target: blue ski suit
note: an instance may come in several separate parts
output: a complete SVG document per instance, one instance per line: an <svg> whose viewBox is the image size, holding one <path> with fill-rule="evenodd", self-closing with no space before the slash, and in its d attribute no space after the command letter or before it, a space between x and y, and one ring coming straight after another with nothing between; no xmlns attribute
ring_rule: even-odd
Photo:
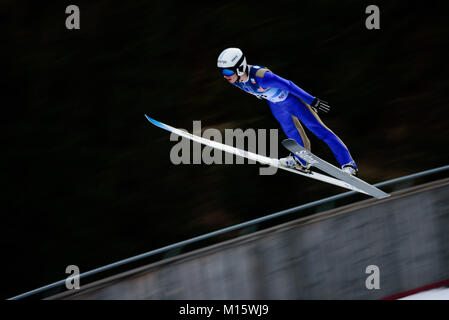
<svg viewBox="0 0 449 320"><path fill-rule="evenodd" d="M299 123L295 124L293 116L302 122L308 129L329 146L340 165L350 164L357 168L357 167L350 154L348 149L342 141L324 124L310 105L315 98L290 81L280 77L265 68L260 66L252 65L249 69L248 82L242 82L237 81L232 84L247 92L256 96L260 99L266 99L271 109L272 113L279 123L286 136L295 140L302 146L305 146L303 138L308 140L303 129ZM304 166L306 161L299 159Z"/></svg>

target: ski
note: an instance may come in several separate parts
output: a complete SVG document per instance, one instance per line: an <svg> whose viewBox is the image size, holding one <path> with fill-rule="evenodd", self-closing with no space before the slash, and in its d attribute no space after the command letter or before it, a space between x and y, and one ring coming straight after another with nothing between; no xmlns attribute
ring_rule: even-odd
<svg viewBox="0 0 449 320"><path fill-rule="evenodd" d="M170 126L153 119L145 114L145 116L149 122L158 127L168 131L202 144L245 158L256 161L262 164L275 167L297 174L321 181L344 188L355 191L365 193L364 191L344 181L316 172L307 173L296 169L284 167L280 162L279 159L272 158L257 154L227 145L198 136Z"/></svg>
<svg viewBox="0 0 449 320"><path fill-rule="evenodd" d="M390 196L390 195L358 178L349 174L345 172L333 165L323 160L312 153L300 145L293 139L287 139L282 141L283 146L292 153L296 155L308 163L312 166L317 168L340 180L345 182L359 189L364 193L380 199Z"/></svg>

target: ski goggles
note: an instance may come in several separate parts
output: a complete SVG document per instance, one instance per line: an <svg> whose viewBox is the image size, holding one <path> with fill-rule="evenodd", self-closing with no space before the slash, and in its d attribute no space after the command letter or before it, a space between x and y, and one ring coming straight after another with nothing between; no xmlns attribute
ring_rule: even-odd
<svg viewBox="0 0 449 320"><path fill-rule="evenodd" d="M224 68L226 69L221 69L221 73L226 76L233 76L231 75L235 74L235 70Z"/></svg>

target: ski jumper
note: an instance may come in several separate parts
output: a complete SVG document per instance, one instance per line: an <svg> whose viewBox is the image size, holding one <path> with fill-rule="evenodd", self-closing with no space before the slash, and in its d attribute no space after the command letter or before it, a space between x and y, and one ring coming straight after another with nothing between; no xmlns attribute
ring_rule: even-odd
<svg viewBox="0 0 449 320"><path fill-rule="evenodd" d="M290 81L280 77L263 67L254 65L249 67L248 82L241 82L235 81L234 85L247 92L256 96L260 99L266 99L271 109L272 113L279 123L286 136L295 140L302 146L305 147L303 136L307 147L309 143L304 131L298 121L295 126L294 117L298 118L308 129L329 146L340 165L341 166L349 164L357 167L344 143L324 124L310 105L315 98ZM297 157L304 166L305 161Z"/></svg>

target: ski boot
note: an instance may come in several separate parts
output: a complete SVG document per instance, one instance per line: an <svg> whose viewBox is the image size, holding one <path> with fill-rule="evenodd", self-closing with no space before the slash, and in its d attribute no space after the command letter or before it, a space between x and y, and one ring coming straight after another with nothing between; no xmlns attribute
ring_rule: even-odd
<svg viewBox="0 0 449 320"><path fill-rule="evenodd" d="M343 171L353 176L357 176L358 174L358 169L354 166L350 164L347 164L342 166L342 171Z"/></svg>
<svg viewBox="0 0 449 320"><path fill-rule="evenodd" d="M279 159L281 165L288 168L293 168L301 171L307 173L311 173L310 166L311 168L310 164L307 163L305 167L295 156L294 156L290 153L287 157Z"/></svg>

